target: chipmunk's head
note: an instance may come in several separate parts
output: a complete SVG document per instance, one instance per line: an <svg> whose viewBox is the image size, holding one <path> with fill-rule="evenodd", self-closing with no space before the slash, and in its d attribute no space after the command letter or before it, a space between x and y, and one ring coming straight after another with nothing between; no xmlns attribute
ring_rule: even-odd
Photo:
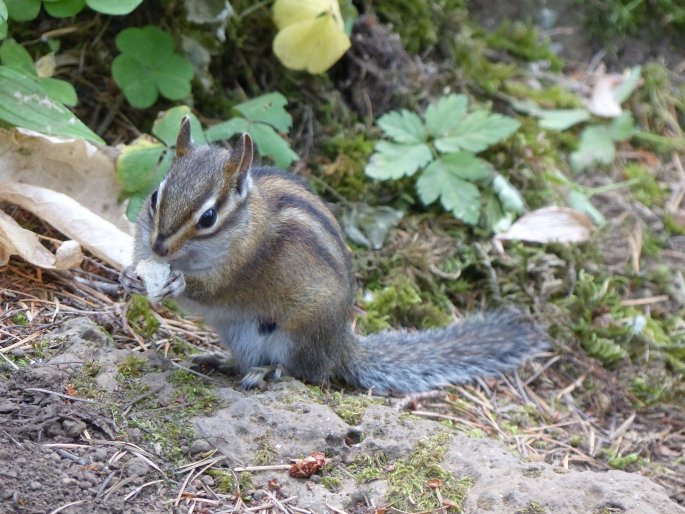
<svg viewBox="0 0 685 514"><path fill-rule="evenodd" d="M177 139L175 156L171 164L168 174L146 204L150 221L149 243L152 252L161 258L168 260L181 271L201 270L212 266L207 257L225 245L225 240L231 226L244 224L246 215L243 208L252 185L249 172L253 157L253 143L249 134L244 133L231 151L215 146L192 146L189 118L185 117L181 125Z"/></svg>

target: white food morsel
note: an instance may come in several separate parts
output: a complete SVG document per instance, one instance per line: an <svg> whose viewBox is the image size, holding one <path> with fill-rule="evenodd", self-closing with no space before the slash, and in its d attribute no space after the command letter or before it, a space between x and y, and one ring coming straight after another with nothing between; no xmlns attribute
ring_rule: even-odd
<svg viewBox="0 0 685 514"><path fill-rule="evenodd" d="M145 285L148 298L153 302L157 303L161 302L164 297L163 290L165 286L168 282L171 271L169 263L162 262L152 259L140 260L136 267L136 272L143 281Z"/></svg>

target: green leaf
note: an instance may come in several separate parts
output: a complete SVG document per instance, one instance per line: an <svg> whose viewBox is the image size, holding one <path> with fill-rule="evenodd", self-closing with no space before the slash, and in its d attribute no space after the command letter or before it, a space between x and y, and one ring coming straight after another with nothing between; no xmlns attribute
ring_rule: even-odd
<svg viewBox="0 0 685 514"><path fill-rule="evenodd" d="M464 95L451 94L437 100L429 105L425 112L426 127L430 135L434 137L446 136L450 130L455 129L461 122L467 110L468 98Z"/></svg>
<svg viewBox="0 0 685 514"><path fill-rule="evenodd" d="M158 92L155 79L148 74L148 69L134 58L126 54L121 54L114 59L112 63L112 74L116 83L122 90L129 103L134 107L141 109L147 108L154 104L158 97Z"/></svg>
<svg viewBox="0 0 685 514"><path fill-rule="evenodd" d="M454 152L465 150L476 153L484 150L488 147L502 141L514 133L520 127L520 122L510 117L497 114L492 114L484 110L479 110L468 114L456 128L450 131L448 136L437 139L435 143L436 148L443 152Z"/></svg>
<svg viewBox="0 0 685 514"><path fill-rule="evenodd" d="M0 39L4 39L7 35L7 30L8 10L4 0L0 0Z"/></svg>
<svg viewBox="0 0 685 514"><path fill-rule="evenodd" d="M152 128L152 134L159 138L163 143L169 147L175 147L177 137L181 122L185 115L189 117L191 129L191 139L194 144L199 145L203 145L207 143L201 124L195 115L191 113L191 109L187 106L183 105L168 110L161 113L155 121Z"/></svg>
<svg viewBox="0 0 685 514"><path fill-rule="evenodd" d="M379 118L377 123L386 135L398 143L415 144L422 143L427 140L427 133L420 118L416 113L405 110L389 112Z"/></svg>
<svg viewBox="0 0 685 514"><path fill-rule="evenodd" d="M265 155L271 157L277 166L285 168L300 157L291 149L289 145L272 127L262 123L255 123L250 126L248 131L253 138L256 145L261 155Z"/></svg>
<svg viewBox="0 0 685 514"><path fill-rule="evenodd" d="M117 159L116 164L117 175L122 185L122 190L127 193L146 192L155 186L155 178L159 175L157 171L162 160L162 156L167 149L164 145L145 138L141 138L133 144L125 146Z"/></svg>
<svg viewBox="0 0 685 514"><path fill-rule="evenodd" d="M609 134L612 139L617 142L620 141L624 141L630 139L635 132L635 129L631 112L623 112L622 114L614 119L609 127Z"/></svg>
<svg viewBox="0 0 685 514"><path fill-rule="evenodd" d="M620 104L627 100L637 87L641 76L641 66L634 66L630 71L629 76L613 90L613 95L616 101Z"/></svg>
<svg viewBox="0 0 685 514"><path fill-rule="evenodd" d="M497 174L493 180L493 189L506 212L523 213L525 210L525 206L524 201L520 193L506 178L501 175Z"/></svg>
<svg viewBox="0 0 685 514"><path fill-rule="evenodd" d="M370 177L383 180L400 178L404 176L410 176L416 173L417 170L430 162L433 158L431 151L429 146L423 143L410 145L404 144L398 144L385 141L379 141L375 147L375 152L371 157L366 167L365 172Z"/></svg>
<svg viewBox="0 0 685 514"><path fill-rule="evenodd" d="M588 120L591 116L589 112L585 109L557 109L553 110L540 110L535 113L536 116L540 118L540 126L545 129L561 131L565 130L577 124Z"/></svg>
<svg viewBox="0 0 685 514"><path fill-rule="evenodd" d="M222 123L220 123L211 127L204 132L208 142L215 142L217 141L228 140L236 134L248 132L250 128L250 122L243 118L237 117Z"/></svg>
<svg viewBox="0 0 685 514"><path fill-rule="evenodd" d="M288 132L292 124L292 117L284 108L287 103L287 98L278 92L274 92L260 96L234 106L236 110L241 113L244 117L253 122L262 122L270 125L280 132Z"/></svg>
<svg viewBox="0 0 685 514"><path fill-rule="evenodd" d="M615 150L614 141L609 130L603 126L589 126L582 132L579 146L577 150L571 154L571 165L574 171L578 172L594 164L598 163L607 165L613 162L615 155Z"/></svg>
<svg viewBox="0 0 685 514"><path fill-rule="evenodd" d="M137 8L141 4L143 0L86 0L86 2L91 9L104 14L113 15L124 15L128 14Z"/></svg>
<svg viewBox="0 0 685 514"><path fill-rule="evenodd" d="M33 77L37 76L33 60L29 52L21 45L12 39L6 39L0 47L0 60L4 65L14 69L28 76Z"/></svg>
<svg viewBox="0 0 685 514"><path fill-rule="evenodd" d="M171 100L180 100L190 95L191 89L190 82L194 74L192 64L184 57L174 52L174 41L170 34L154 26L147 26L143 28L128 28L117 35L115 43L122 53L113 60L112 73L115 81L122 90L130 104L138 108L150 107L157 99L158 93Z"/></svg>
<svg viewBox="0 0 685 514"><path fill-rule="evenodd" d="M602 213L596 208L594 207L587 195L575 190L571 190L568 194L567 199L568 205L573 208L590 216L590 217L597 226L602 226L606 224L606 220Z"/></svg>
<svg viewBox="0 0 685 514"><path fill-rule="evenodd" d="M61 0L57 1L44 3L44 7L47 13L56 18L67 18L75 15L82 11L86 4L86 0Z"/></svg>
<svg viewBox="0 0 685 514"><path fill-rule="evenodd" d="M64 106L48 96L44 89L34 80L15 70L6 66L0 66L0 119L13 125L51 135L82 138L100 144L104 144L103 140L89 129Z"/></svg>
<svg viewBox="0 0 685 514"><path fill-rule="evenodd" d="M427 205L440 198L442 204L445 209L451 211L455 217L468 224L476 224L480 217L480 192L475 185L461 178L456 162L466 156L477 160L476 156L466 153L452 155L460 158L453 157L447 162L442 158L434 161L427 166L417 181L417 192L422 202Z"/></svg>
<svg viewBox="0 0 685 514"><path fill-rule="evenodd" d="M69 106L74 106L77 104L78 100L77 94L73 86L69 83L65 81L49 77L37 78L39 84L48 94L51 98Z"/></svg>
<svg viewBox="0 0 685 514"><path fill-rule="evenodd" d="M40 10L41 2L40 0L5 0L9 18L10 18L16 21L27 21L35 19L37 17Z"/></svg>

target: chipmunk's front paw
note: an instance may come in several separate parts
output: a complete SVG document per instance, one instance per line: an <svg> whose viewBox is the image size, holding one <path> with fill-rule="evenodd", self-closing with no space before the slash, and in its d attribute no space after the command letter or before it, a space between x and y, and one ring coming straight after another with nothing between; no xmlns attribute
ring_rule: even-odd
<svg viewBox="0 0 685 514"><path fill-rule="evenodd" d="M139 261L132 272L127 272L125 276L130 277L133 273L143 285L133 292L147 295L150 301L155 303L159 303L165 299L176 297L183 293L186 285L183 274L179 271L171 270L170 265L165 262L160 262L153 259L147 259Z"/></svg>
<svg viewBox="0 0 685 514"><path fill-rule="evenodd" d="M172 298L180 296L184 292L186 285L183 274L179 271L171 271L166 282L156 295L159 299Z"/></svg>
<svg viewBox="0 0 685 514"><path fill-rule="evenodd" d="M241 389L248 390L260 386L264 386L267 379L271 379L277 381L281 378L283 370L282 366L279 365L275 366L259 366L251 368L241 381Z"/></svg>
<svg viewBox="0 0 685 514"><path fill-rule="evenodd" d="M135 266L127 266L122 271L118 280L127 292L144 295L146 294L146 289L143 281L136 271Z"/></svg>

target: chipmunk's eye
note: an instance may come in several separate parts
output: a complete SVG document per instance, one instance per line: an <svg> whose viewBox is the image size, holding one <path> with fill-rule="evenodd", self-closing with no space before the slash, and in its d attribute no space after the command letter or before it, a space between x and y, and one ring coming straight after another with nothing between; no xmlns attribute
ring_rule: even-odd
<svg viewBox="0 0 685 514"><path fill-rule="evenodd" d="M203 213L198 222L197 225L200 228L208 228L212 227L215 223L217 219L217 213L215 209L211 208Z"/></svg>
<svg viewBox="0 0 685 514"><path fill-rule="evenodd" d="M154 191L152 195L151 194L150 205L151 211L154 213L156 210L157 206L158 194L158 190Z"/></svg>

